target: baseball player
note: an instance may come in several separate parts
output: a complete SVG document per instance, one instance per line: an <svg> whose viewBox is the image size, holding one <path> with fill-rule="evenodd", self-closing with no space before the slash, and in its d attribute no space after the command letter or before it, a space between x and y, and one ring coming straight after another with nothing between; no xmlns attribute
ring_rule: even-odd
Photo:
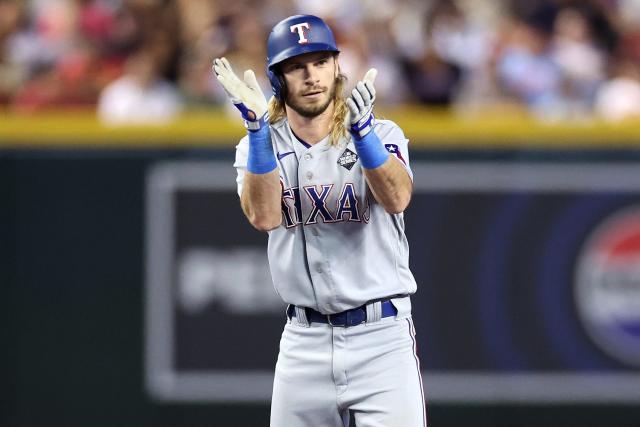
<svg viewBox="0 0 640 427"><path fill-rule="evenodd" d="M343 93L346 78L340 73L339 52L332 32L322 19L309 15L296 15L277 23L268 37L267 73L275 96L267 102L252 70L245 72L242 80L236 76L226 58L214 59L213 71L235 106L240 110L248 132L236 148L237 185L244 213L256 229L269 232L268 257L275 290L289 306L275 371L271 410L271 426L283 427L312 426L347 426L351 410L358 426L426 426L426 412L409 297L417 288L408 264L408 244L404 233L403 212L410 201L413 177L409 165L408 142L400 128L389 120L376 120L372 112L376 96L374 84L377 71L370 69L345 100Z"/></svg>

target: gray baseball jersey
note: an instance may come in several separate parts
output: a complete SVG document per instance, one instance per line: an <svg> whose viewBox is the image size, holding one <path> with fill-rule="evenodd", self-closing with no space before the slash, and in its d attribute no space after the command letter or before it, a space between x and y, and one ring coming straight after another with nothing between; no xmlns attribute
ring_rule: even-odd
<svg viewBox="0 0 640 427"><path fill-rule="evenodd" d="M416 290L416 283L410 270L408 244L404 231L403 214L389 214L375 199L368 186L353 143L344 139L336 146L331 145L328 137L311 147L294 135L286 119L271 126L271 139L277 159L282 189L282 203L283 221L279 227L269 232L268 255L271 273L276 291L286 303L313 308L325 314L335 313L360 306L371 300L397 295L413 294ZM412 179L408 153L408 141L399 127L389 120L377 120L374 130L388 151L404 165ZM237 146L235 166L237 170L238 194L241 194L248 156L248 137L244 137Z"/></svg>

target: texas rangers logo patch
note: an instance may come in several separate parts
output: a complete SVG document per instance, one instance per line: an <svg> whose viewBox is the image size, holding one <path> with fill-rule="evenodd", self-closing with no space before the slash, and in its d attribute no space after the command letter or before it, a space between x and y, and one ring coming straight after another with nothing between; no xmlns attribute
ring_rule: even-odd
<svg viewBox="0 0 640 427"><path fill-rule="evenodd" d="M406 161L405 161L399 148L398 145L394 144L385 144L385 147L389 153L394 154L406 165Z"/></svg>
<svg viewBox="0 0 640 427"><path fill-rule="evenodd" d="M357 161L358 159L358 155L349 149L347 148L342 154L339 158L337 162L340 166L342 166L348 170L351 170L353 166Z"/></svg>

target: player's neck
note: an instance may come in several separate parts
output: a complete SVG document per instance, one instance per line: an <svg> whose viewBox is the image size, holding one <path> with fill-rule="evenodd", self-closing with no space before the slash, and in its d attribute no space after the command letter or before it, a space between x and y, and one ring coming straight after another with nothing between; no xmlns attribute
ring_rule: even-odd
<svg viewBox="0 0 640 427"><path fill-rule="evenodd" d="M323 113L311 118L302 116L290 108L286 107L287 117L290 126L295 135L296 135L310 145L314 145L324 139L330 132L332 122L334 107L334 103L332 102Z"/></svg>

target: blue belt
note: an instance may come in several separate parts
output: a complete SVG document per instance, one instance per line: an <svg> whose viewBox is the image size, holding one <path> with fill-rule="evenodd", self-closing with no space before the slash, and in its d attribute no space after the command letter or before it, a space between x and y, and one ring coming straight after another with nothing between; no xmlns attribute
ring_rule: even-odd
<svg viewBox="0 0 640 427"><path fill-rule="evenodd" d="M304 309L309 323L323 323L335 326L345 327L359 325L367 320L366 305L365 305L338 313L327 315L321 313L313 309L300 307ZM383 318L397 315L397 310L390 300L381 300L381 317ZM287 312L289 318L295 317L295 305L289 305Z"/></svg>

